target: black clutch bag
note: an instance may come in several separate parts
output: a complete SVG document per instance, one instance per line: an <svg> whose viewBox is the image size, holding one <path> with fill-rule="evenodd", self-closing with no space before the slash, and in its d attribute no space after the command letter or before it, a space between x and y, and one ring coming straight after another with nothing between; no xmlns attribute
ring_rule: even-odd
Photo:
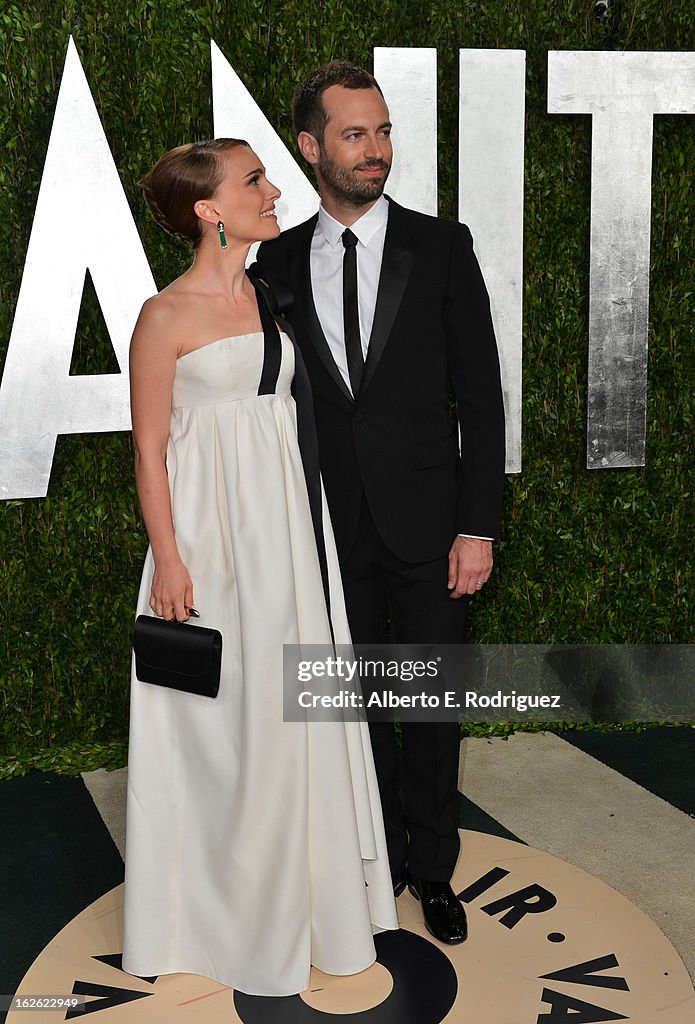
<svg viewBox="0 0 695 1024"><path fill-rule="evenodd" d="M217 696L219 688L222 648L222 635L217 629L200 626L192 626L147 615L141 615L136 618L133 636L133 645L137 678L140 681L213 698Z"/></svg>

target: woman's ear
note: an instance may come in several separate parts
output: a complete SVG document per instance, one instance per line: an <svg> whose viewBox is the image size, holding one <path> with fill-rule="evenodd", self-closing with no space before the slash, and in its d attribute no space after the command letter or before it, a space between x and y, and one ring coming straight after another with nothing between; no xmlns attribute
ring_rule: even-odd
<svg viewBox="0 0 695 1024"><path fill-rule="evenodd" d="M217 225L220 215L212 200L199 200L194 203L193 209L198 218L209 223Z"/></svg>

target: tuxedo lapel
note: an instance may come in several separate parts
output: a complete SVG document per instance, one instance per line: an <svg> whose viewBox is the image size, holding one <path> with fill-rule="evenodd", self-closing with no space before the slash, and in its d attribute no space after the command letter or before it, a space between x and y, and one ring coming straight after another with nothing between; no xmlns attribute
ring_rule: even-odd
<svg viewBox="0 0 695 1024"><path fill-rule="evenodd" d="M389 337L409 280L413 264L416 238L410 228L408 211L389 199L389 213L374 318L360 390L362 393L370 382ZM312 239L317 220L317 214L302 225L297 234L290 260L291 286L296 297L296 315L302 319L305 332L329 375L345 398L352 404L354 399L336 364L318 318L311 285L310 252Z"/></svg>
<svg viewBox="0 0 695 1024"><path fill-rule="evenodd" d="M414 256L415 241L409 233L404 209L389 199L389 213L374 318L361 386L361 392L368 386L387 342L410 277Z"/></svg>
<svg viewBox="0 0 695 1024"><path fill-rule="evenodd" d="M297 240L297 246L293 253L290 270L292 287L296 297L296 309L304 324L305 331L329 375L344 396L353 404L354 399L336 364L320 323L316 309L311 283L310 254L311 241L317 219L317 215L304 224L301 235Z"/></svg>

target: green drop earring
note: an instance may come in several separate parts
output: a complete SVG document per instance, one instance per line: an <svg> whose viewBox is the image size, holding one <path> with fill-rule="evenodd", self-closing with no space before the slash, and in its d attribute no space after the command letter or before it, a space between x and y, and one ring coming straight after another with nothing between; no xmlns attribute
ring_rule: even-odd
<svg viewBox="0 0 695 1024"><path fill-rule="evenodd" d="M228 246L224 229L224 224L222 220L218 220L217 224L217 228L219 235L220 244L222 249L228 248Z"/></svg>

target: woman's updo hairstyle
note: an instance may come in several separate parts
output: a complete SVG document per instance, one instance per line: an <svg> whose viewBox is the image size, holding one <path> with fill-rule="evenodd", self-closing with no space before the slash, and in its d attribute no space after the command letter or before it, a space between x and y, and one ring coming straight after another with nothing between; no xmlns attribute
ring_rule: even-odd
<svg viewBox="0 0 695 1024"><path fill-rule="evenodd" d="M199 200L212 197L223 180L224 170L221 154L240 146L248 146L247 141L231 138L220 138L184 144L164 154L145 177L139 183L147 203L157 223L168 232L191 243L195 250L202 238L201 222L194 210L194 204Z"/></svg>

